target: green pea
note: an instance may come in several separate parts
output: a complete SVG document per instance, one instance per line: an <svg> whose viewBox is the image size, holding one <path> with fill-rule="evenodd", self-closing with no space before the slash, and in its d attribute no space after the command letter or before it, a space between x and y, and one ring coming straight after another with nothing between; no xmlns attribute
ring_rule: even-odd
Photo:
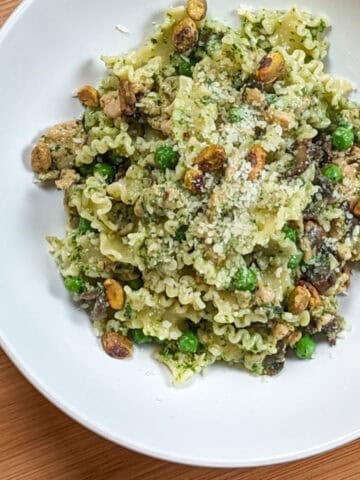
<svg viewBox="0 0 360 480"><path fill-rule="evenodd" d="M131 331L131 335L133 342L140 345L142 344L149 343L153 341L152 337L148 336L144 334L143 330L139 329L135 329Z"/></svg>
<svg viewBox="0 0 360 480"><path fill-rule="evenodd" d="M182 60L179 65L178 67L178 71L179 75L187 76L188 77L192 77L192 63L188 60Z"/></svg>
<svg viewBox="0 0 360 480"><path fill-rule="evenodd" d="M289 269L293 270L297 269L300 265L302 261L303 257L303 253L302 252L298 252L300 253L293 255L289 257L288 266Z"/></svg>
<svg viewBox="0 0 360 480"><path fill-rule="evenodd" d="M297 240L297 234L296 230L287 225L285 225L282 230L286 238L294 242L294 244Z"/></svg>
<svg viewBox="0 0 360 480"><path fill-rule="evenodd" d="M92 176L94 167L93 164L87 165L89 164L84 164L79 167L78 168L78 172L79 172L81 176L85 177Z"/></svg>
<svg viewBox="0 0 360 480"><path fill-rule="evenodd" d="M138 278L133 280L128 281L128 285L132 290L136 291L143 287L144 283L141 277Z"/></svg>
<svg viewBox="0 0 360 480"><path fill-rule="evenodd" d="M84 292L86 288L84 279L80 277L66 277L64 281L64 284L67 289L70 293L76 294L80 294Z"/></svg>
<svg viewBox="0 0 360 480"><path fill-rule="evenodd" d="M155 157L155 162L158 168L162 170L170 169L174 169L176 167L178 160L178 153L169 145L162 145L156 150Z"/></svg>
<svg viewBox="0 0 360 480"><path fill-rule="evenodd" d="M233 282L234 286L237 290L244 291L253 291L256 289L257 281L257 277L256 273L253 269L249 269L244 267L237 271L234 277Z"/></svg>
<svg viewBox="0 0 360 480"><path fill-rule="evenodd" d="M310 359L312 358L316 350L316 343L313 339L313 338L307 335L305 335L296 343L295 348L295 352L298 358L303 360Z"/></svg>
<svg viewBox="0 0 360 480"><path fill-rule="evenodd" d="M91 226L91 222L89 220L82 218L80 218L78 227L78 231L80 235L85 235L87 232L92 230Z"/></svg>
<svg viewBox="0 0 360 480"><path fill-rule="evenodd" d="M328 164L323 167L322 171L323 175L329 179L332 183L337 183L342 181L343 179L343 174L341 169L338 165L334 164Z"/></svg>
<svg viewBox="0 0 360 480"><path fill-rule="evenodd" d="M188 227L184 225L184 226L179 227L175 233L174 238L176 240L180 242L185 241L186 239L186 234Z"/></svg>
<svg viewBox="0 0 360 480"><path fill-rule="evenodd" d="M244 119L244 111L242 107L231 107L228 113L228 118L230 123L237 123Z"/></svg>
<svg viewBox="0 0 360 480"><path fill-rule="evenodd" d="M199 339L193 332L189 331L183 334L178 341L179 350L182 352L187 353L196 353L197 350L199 345Z"/></svg>
<svg viewBox="0 0 360 480"><path fill-rule="evenodd" d="M115 176L115 167L112 165L105 163L99 163L95 165L94 169L94 173L97 173L104 177L105 180L110 183L114 178Z"/></svg>
<svg viewBox="0 0 360 480"><path fill-rule="evenodd" d="M332 142L333 146L339 150L343 151L348 149L353 145L354 141L354 134L351 128L349 127L341 126L336 129L332 135Z"/></svg>

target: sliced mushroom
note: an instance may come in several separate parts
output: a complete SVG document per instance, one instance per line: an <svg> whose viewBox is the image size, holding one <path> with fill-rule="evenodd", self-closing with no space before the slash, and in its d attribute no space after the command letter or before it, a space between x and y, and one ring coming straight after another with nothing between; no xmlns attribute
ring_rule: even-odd
<svg viewBox="0 0 360 480"><path fill-rule="evenodd" d="M186 10L188 15L192 20L196 21L200 21L204 19L206 15L207 11L207 4L206 0L188 0L187 3Z"/></svg>
<svg viewBox="0 0 360 480"><path fill-rule="evenodd" d="M120 283L113 279L108 279L104 281L104 286L107 299L111 307L115 310L120 310L124 307L125 301L125 293L123 288Z"/></svg>
<svg viewBox="0 0 360 480"><path fill-rule="evenodd" d="M258 178L261 172L264 168L266 161L266 157L267 155L265 151L262 147L258 145L254 145L251 149L247 157L247 160L250 161L252 167L248 177L248 179L252 181Z"/></svg>
<svg viewBox="0 0 360 480"><path fill-rule="evenodd" d="M285 363L286 347L286 343L283 341L279 341L277 347L277 353L270 355L266 356L263 362L264 372L262 372L266 375L273 376L278 374L283 368Z"/></svg>
<svg viewBox="0 0 360 480"><path fill-rule="evenodd" d="M50 168L52 161L51 152L49 147L43 142L39 142L37 146L32 150L31 157L31 162L32 170L36 173L46 173Z"/></svg>
<svg viewBox="0 0 360 480"><path fill-rule="evenodd" d="M77 96L84 106L88 107L95 108L99 106L100 98L98 91L93 87L88 85L85 85L78 90L77 95Z"/></svg>
<svg viewBox="0 0 360 480"><path fill-rule="evenodd" d="M317 223L318 222L309 221L305 223L305 232L312 246L321 246L323 242L325 236L325 232L322 226Z"/></svg>
<svg viewBox="0 0 360 480"><path fill-rule="evenodd" d="M314 265L308 265L303 275L303 280L307 281L313 285L322 296L331 286L335 284L336 280L336 274L330 269L330 265L329 261L327 257L323 255L319 257L318 262Z"/></svg>
<svg viewBox="0 0 360 480"><path fill-rule="evenodd" d="M288 311L295 315L298 315L305 311L309 305L311 296L309 292L306 288L301 286L296 286L290 293L288 297Z"/></svg>
<svg viewBox="0 0 360 480"><path fill-rule="evenodd" d="M123 115L128 116L133 116L136 111L136 97L135 90L133 86L130 81L122 78L119 82L119 86L118 90L119 94L120 110Z"/></svg>
<svg viewBox="0 0 360 480"><path fill-rule="evenodd" d="M310 165L309 154L309 146L307 142L299 142L296 147L294 158L294 165L291 171L290 176L297 176L302 174L308 169Z"/></svg>
<svg viewBox="0 0 360 480"><path fill-rule="evenodd" d="M106 353L110 356L116 359L124 359L129 357L132 355L133 347L132 342L126 337L118 333L114 332L110 332L104 334L101 339L103 348Z"/></svg>
<svg viewBox="0 0 360 480"><path fill-rule="evenodd" d="M266 84L270 84L275 82L278 78L282 76L285 70L285 61L283 55L279 52L271 52L262 59L256 72L256 79Z"/></svg>
<svg viewBox="0 0 360 480"><path fill-rule="evenodd" d="M195 164L197 164L200 170L204 172L213 172L222 169L227 159L226 153L223 147L219 145L209 145L202 150L198 155L195 160Z"/></svg>
<svg viewBox="0 0 360 480"><path fill-rule="evenodd" d="M188 169L185 174L184 180L184 184L187 189L194 193L199 193L204 192L205 188L205 182L203 174L201 171L194 169Z"/></svg>
<svg viewBox="0 0 360 480"><path fill-rule="evenodd" d="M173 41L175 49L179 52L183 53L191 49L197 44L198 40L198 31L195 23L190 17L186 17L178 23L174 28L173 33Z"/></svg>
<svg viewBox="0 0 360 480"><path fill-rule="evenodd" d="M343 321L341 317L337 316L331 316L330 320L323 325L321 329L321 332L325 334L330 345L335 345L339 334L343 329Z"/></svg>

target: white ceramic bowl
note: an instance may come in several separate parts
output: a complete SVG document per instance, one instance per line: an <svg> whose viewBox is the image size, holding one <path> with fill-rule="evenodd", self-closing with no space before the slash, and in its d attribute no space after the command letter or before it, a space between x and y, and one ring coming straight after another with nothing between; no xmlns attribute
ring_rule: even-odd
<svg viewBox="0 0 360 480"><path fill-rule="evenodd" d="M266 382L220 364L182 390L170 386L168 373L153 360L148 349L137 349L133 360L118 362L105 355L99 346L86 316L71 303L47 249L44 237L48 234L62 235L64 227L62 194L34 186L29 166L29 155L33 142L46 127L79 115L82 109L70 94L83 83L96 83L105 73L99 55L124 52L142 42L163 10L169 7L168 1L120 0L27 0L0 32L0 89L2 102L0 110L1 163L0 270L1 301L0 330L1 345L24 374L43 394L69 415L96 432L126 447L161 458L191 464L223 467L255 466L292 460L315 454L340 445L360 436L360 363L358 357L360 338L357 315L360 300L355 291L360 279L354 280L350 295L343 303L343 313L352 321L353 329L330 354L329 347L322 345L312 362L289 361L284 373ZM358 0L339 2L335 0L301 0L299 5L329 15L334 27L331 37L331 65L333 72L360 82L360 64L358 60L360 13ZM209 14L235 23L234 9L239 6L237 0L212 0ZM291 6L293 0L251 0L252 7L281 8ZM114 29L116 24L127 26L131 33L125 36Z"/></svg>

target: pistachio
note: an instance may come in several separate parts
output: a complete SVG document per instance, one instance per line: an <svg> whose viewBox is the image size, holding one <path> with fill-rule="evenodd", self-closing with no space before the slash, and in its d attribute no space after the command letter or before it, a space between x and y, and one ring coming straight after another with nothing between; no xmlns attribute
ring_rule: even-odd
<svg viewBox="0 0 360 480"><path fill-rule="evenodd" d="M119 86L118 91L119 95L120 109L122 115L129 116L133 116L136 111L136 98L135 91L130 81L122 78L119 82Z"/></svg>
<svg viewBox="0 0 360 480"><path fill-rule="evenodd" d="M223 147L219 145L209 145L202 150L198 155L195 160L195 164L197 164L200 170L204 172L211 172L216 171L222 169L227 158L226 153Z"/></svg>
<svg viewBox="0 0 360 480"><path fill-rule="evenodd" d="M187 189L194 193L200 193L204 191L205 189L205 183L204 179L203 174L201 171L194 169L188 169L185 174L184 180L184 184Z"/></svg>
<svg viewBox="0 0 360 480"><path fill-rule="evenodd" d="M50 168L52 161L51 152L49 147L43 142L39 142L37 146L32 150L31 157L31 162L32 170L36 173L46 173Z"/></svg>
<svg viewBox="0 0 360 480"><path fill-rule="evenodd" d="M296 331L290 335L287 339L286 343L292 348L295 346L302 337L302 335L301 331Z"/></svg>
<svg viewBox="0 0 360 480"><path fill-rule="evenodd" d="M298 315L305 311L309 305L311 296L309 292L306 287L300 286L296 286L290 293L288 297L288 311L294 315Z"/></svg>
<svg viewBox="0 0 360 480"><path fill-rule="evenodd" d="M319 293L315 287L309 282L303 281L299 281L299 285L307 289L310 295L310 297L309 304L311 308L316 308L320 306L321 306L321 298Z"/></svg>
<svg viewBox="0 0 360 480"><path fill-rule="evenodd" d="M85 85L78 90L77 95L77 96L84 106L94 108L98 107L100 99L98 91L93 87L91 86Z"/></svg>
<svg viewBox="0 0 360 480"><path fill-rule="evenodd" d="M198 31L195 23L190 17L186 17L178 23L174 28L173 33L173 41L175 49L179 52L183 53L189 50L195 46L198 40Z"/></svg>
<svg viewBox="0 0 360 480"><path fill-rule="evenodd" d="M252 168L249 174L248 179L252 181L256 179L260 174L264 167L266 162L266 153L262 147L258 145L254 145L251 149L246 160L250 161Z"/></svg>
<svg viewBox="0 0 360 480"><path fill-rule="evenodd" d="M104 351L110 356L117 359L124 359L132 355L133 346L130 340L126 337L118 333L114 332L108 332L103 335L101 340Z"/></svg>
<svg viewBox="0 0 360 480"><path fill-rule="evenodd" d="M192 20L197 21L203 20L205 18L207 11L207 1L205 0L188 0L187 3L186 10L188 15Z"/></svg>
<svg viewBox="0 0 360 480"><path fill-rule="evenodd" d="M111 307L115 310L120 310L124 307L125 301L125 293L123 288L121 284L117 281L113 279L108 279L104 281L104 286L107 299Z"/></svg>
<svg viewBox="0 0 360 480"><path fill-rule="evenodd" d="M285 61L283 55L279 52L271 52L262 59L256 72L256 79L266 84L270 84L275 82L285 71Z"/></svg>
<svg viewBox="0 0 360 480"><path fill-rule="evenodd" d="M353 204L351 210L352 212L355 216L360 218L360 198L357 198Z"/></svg>

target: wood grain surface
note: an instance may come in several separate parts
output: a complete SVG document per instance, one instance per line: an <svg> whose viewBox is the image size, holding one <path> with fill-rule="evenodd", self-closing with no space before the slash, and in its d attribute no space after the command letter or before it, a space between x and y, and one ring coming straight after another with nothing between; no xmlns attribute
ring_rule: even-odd
<svg viewBox="0 0 360 480"><path fill-rule="evenodd" d="M264 468L250 469L222 470L188 467L167 463L137 454L115 445L93 434L67 417L40 395L21 375L0 350L0 480L184 480L350 480L360 480L360 441L324 455L310 459L285 465ZM20 2L16 0L0 0L0 26Z"/></svg>

